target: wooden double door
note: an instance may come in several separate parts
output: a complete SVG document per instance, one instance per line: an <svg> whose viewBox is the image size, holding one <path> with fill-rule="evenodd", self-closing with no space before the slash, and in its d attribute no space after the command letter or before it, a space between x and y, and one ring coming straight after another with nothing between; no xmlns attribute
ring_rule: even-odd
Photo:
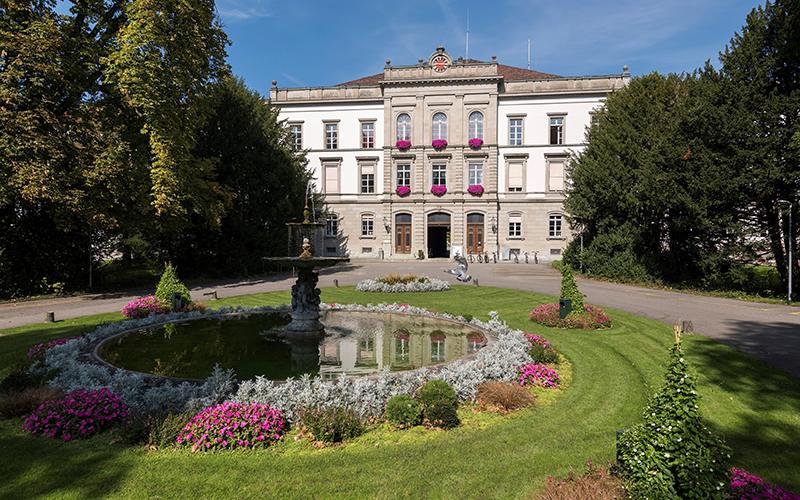
<svg viewBox="0 0 800 500"><path fill-rule="evenodd" d="M411 254L412 237L411 233L412 227L410 214L397 214L395 217L395 253L400 254Z"/></svg>
<svg viewBox="0 0 800 500"><path fill-rule="evenodd" d="M479 254L484 252L484 216L481 214L468 214L467 217L466 252L469 254Z"/></svg>

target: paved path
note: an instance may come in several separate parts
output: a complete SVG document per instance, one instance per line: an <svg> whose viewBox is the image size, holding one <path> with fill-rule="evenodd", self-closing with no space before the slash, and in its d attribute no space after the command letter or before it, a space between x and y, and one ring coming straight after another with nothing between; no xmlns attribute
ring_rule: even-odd
<svg viewBox="0 0 800 500"><path fill-rule="evenodd" d="M800 308L694 295L588 280L579 280L580 287L589 302L623 310L671 324L681 320L691 320L697 332L736 347L800 377ZM146 293L143 289L124 293L92 295L25 302L0 304L0 329L41 322L46 311L54 311L58 320L118 310L135 296ZM469 268L481 285L520 289L558 295L561 276L548 265L520 264L475 264ZM426 274L454 281L453 277L443 274L442 270L453 265L443 260L428 260L420 262L357 261L349 265L325 270L321 273L320 287L333 286L335 278L342 285L352 285L362 279L392 272ZM293 281L289 274L249 280L210 282L191 287L194 299L204 299L203 293L216 289L219 298L267 291L288 290Z"/></svg>

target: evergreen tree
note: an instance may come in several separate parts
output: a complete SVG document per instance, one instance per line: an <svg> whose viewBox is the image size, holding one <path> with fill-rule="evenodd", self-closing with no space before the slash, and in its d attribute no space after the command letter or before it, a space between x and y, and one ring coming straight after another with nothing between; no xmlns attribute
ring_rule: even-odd
<svg viewBox="0 0 800 500"><path fill-rule="evenodd" d="M625 432L618 442L618 457L620 468L629 485L629 492L633 498L674 499L726 498L728 493L730 452L722 440L710 432L703 423L696 388L696 379L686 362L679 335L676 333L676 342L670 350L670 359L663 386L651 399L643 413L643 421Z"/></svg>
<svg viewBox="0 0 800 500"><path fill-rule="evenodd" d="M583 296L579 289L575 280L571 266L568 264L562 264L561 271L562 275L560 291L560 297L571 301L572 311L575 313L582 313L584 309Z"/></svg>
<svg viewBox="0 0 800 500"><path fill-rule="evenodd" d="M178 277L177 272L170 262L168 263L160 279L156 289L155 295L167 310L172 310L173 298L174 294L178 294L181 298L182 304L187 305L192 303L190 292L183 282Z"/></svg>

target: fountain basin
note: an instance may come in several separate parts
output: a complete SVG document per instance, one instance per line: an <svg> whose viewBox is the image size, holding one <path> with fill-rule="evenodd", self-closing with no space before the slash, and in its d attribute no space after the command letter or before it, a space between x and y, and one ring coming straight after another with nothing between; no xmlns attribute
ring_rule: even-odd
<svg viewBox="0 0 800 500"><path fill-rule="evenodd" d="M121 333L99 343L94 350L95 357L113 367L163 377L195 380L205 378L216 365L234 369L239 379L249 379L259 375L277 381L306 374L327 379L337 378L342 374L350 377L374 375L384 369L399 371L442 366L454 360L469 358L494 339L478 327L456 321L413 314L328 309L321 313L326 335L314 338L275 333L290 321L289 313L247 313L169 323Z"/></svg>

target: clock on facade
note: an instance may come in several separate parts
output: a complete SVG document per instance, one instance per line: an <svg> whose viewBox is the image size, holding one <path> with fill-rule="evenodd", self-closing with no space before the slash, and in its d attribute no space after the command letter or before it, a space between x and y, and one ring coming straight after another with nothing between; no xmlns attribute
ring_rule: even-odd
<svg viewBox="0 0 800 500"><path fill-rule="evenodd" d="M431 66L432 66L434 71L438 73L444 72L448 67L449 61L448 57L442 54L438 54L433 57L430 62Z"/></svg>

